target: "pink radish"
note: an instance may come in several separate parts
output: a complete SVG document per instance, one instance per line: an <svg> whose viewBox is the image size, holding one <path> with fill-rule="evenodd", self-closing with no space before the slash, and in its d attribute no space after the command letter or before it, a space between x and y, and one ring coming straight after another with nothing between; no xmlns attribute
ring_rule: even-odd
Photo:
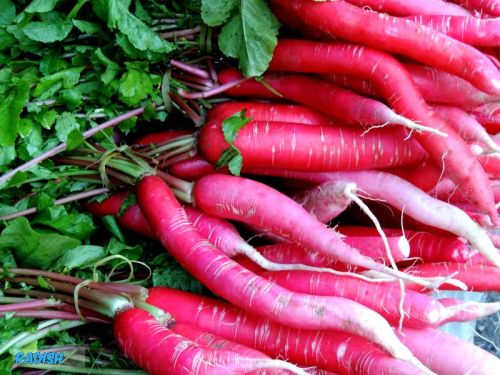
<svg viewBox="0 0 500 375"><path fill-rule="evenodd" d="M442 0L424 0L416 1L394 0L348 0L347 2L362 8L367 8L372 10L397 16L414 15L456 15L460 16L471 15L466 9Z"/></svg>
<svg viewBox="0 0 500 375"><path fill-rule="evenodd" d="M126 356L153 375L224 374L239 374L266 368L286 369L296 374L307 375L306 372L287 362L263 358L246 358L232 351L207 349L173 332L159 322L151 315L144 310L133 308L120 313L114 320L114 332L118 345Z"/></svg>
<svg viewBox="0 0 500 375"><path fill-rule="evenodd" d="M317 366L327 370L354 375L376 375L394 372L402 375L421 374L418 370L406 363L392 358L369 342L356 336L349 335L339 331L317 331L301 330L273 322L260 315L251 314L243 311L232 305L217 300L163 287L149 289L148 303L171 311L179 321L195 325L202 329L261 351L273 357L280 357L307 366Z"/></svg>
<svg viewBox="0 0 500 375"><path fill-rule="evenodd" d="M370 126L390 124L402 125L408 128L438 134L445 137L446 134L435 129L423 126L397 114L384 104L373 99L367 98L341 88L331 83L307 76L294 74L267 74L263 77L266 83L276 91L272 91L256 80L248 80L228 90L228 94L239 97L279 98L278 94L284 98L307 106L346 123L355 125ZM219 81L223 84L241 79L242 75L237 71L230 68L219 72Z"/></svg>
<svg viewBox="0 0 500 375"><path fill-rule="evenodd" d="M186 214L164 181L156 176L147 176L142 179L137 188L137 192L139 203L148 221L165 247L180 263L185 268L213 292L245 309L282 323L299 328L310 329L341 329L361 335L379 344L396 358L406 360L419 367L419 362L415 362L410 352L396 341L391 339L395 336L383 318L369 309L348 300L332 297L315 297L294 293L277 286L246 270L233 261L212 245L196 231L188 219ZM203 189L203 181L210 182L213 177L229 177L220 175L211 175L203 178L197 182L193 192L196 202L200 203L200 182L206 204L210 200L209 191ZM375 267L381 270L385 267ZM349 311L348 317L344 314Z"/></svg>
<svg viewBox="0 0 500 375"><path fill-rule="evenodd" d="M427 126L434 126L450 136L440 137L436 135L427 133L418 133L414 135L424 147L433 161L444 168L445 172L468 194L481 211L487 212L493 221L497 221L497 214L494 204L493 194L489 185L487 176L477 160L457 133L438 117L434 113L425 103L412 82L408 73L397 60L381 52L357 46L334 43L320 43L292 40L281 40L276 48L271 65L272 69L292 71L305 71L319 73L330 73L335 72L353 74L373 79L377 88L399 113L414 120L419 120ZM286 57L295 51L301 51L294 60ZM337 4L329 2L316 4Z"/></svg>
<svg viewBox="0 0 500 375"><path fill-rule="evenodd" d="M298 0L272 0L277 4L299 19L308 27L320 31L328 37L338 38L403 55L423 63L462 77L470 82L483 91L495 94L500 94L500 73L492 62L480 52L472 47L425 27L420 26L412 22L383 14L362 10L343 1L318 2Z"/></svg>
<svg viewBox="0 0 500 375"><path fill-rule="evenodd" d="M495 18L487 19L478 18L470 16L419 15L406 18L421 25L427 26L436 31L447 35L457 40L473 46L484 47L495 47L500 45L500 20Z"/></svg>
<svg viewBox="0 0 500 375"><path fill-rule="evenodd" d="M500 367L500 360L493 355L472 344L443 332L430 328L422 330L418 330L409 328L404 328L400 335L401 338L424 363L429 366L432 370L441 375L455 375L459 374L480 375L495 375ZM435 352L437 347L448 355L441 355Z"/></svg>
<svg viewBox="0 0 500 375"><path fill-rule="evenodd" d="M288 123L266 122L258 122L252 121L243 127L239 132L234 144L240 151L242 155L244 168L264 167L314 171L324 171L381 168L385 167L410 164L423 158L425 154L417 142L413 140L401 141L404 136L401 129L378 129L370 131L362 136L362 130L346 128L337 128ZM214 164L218 161L221 155L229 146L224 139L221 121L213 121L205 124L199 136L198 146L200 151L206 160Z"/></svg>

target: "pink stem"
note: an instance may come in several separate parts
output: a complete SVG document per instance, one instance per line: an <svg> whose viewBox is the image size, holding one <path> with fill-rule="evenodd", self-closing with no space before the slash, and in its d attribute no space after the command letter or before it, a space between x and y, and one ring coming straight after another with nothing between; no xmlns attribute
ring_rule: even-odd
<svg viewBox="0 0 500 375"><path fill-rule="evenodd" d="M22 302L0 306L0 313L12 312L13 311L29 310L41 308L50 307L56 306L61 304L61 302L54 300L34 300L32 301Z"/></svg>
<svg viewBox="0 0 500 375"><path fill-rule="evenodd" d="M68 144L62 143L48 151L15 168L1 176L0 177L0 185L4 183L14 176L18 172L25 171L37 165L43 161L66 150ZM115 118L105 122L94 128L88 130L83 133L83 138L87 139L99 132L107 128L112 127L132 117L139 116L144 112L144 108L142 107L123 114Z"/></svg>
<svg viewBox="0 0 500 375"><path fill-rule="evenodd" d="M187 99L194 99L207 98L219 94L236 86L246 81L249 78L244 78L229 82L212 89L200 92L193 92L195 93L187 92L183 89L179 89L178 92L181 96Z"/></svg>
<svg viewBox="0 0 500 375"><path fill-rule="evenodd" d="M208 72L207 72L202 69L186 64L174 59L173 58L170 62L172 66L199 77L205 79L210 79Z"/></svg>
<svg viewBox="0 0 500 375"><path fill-rule="evenodd" d="M196 27L191 29L189 29L178 31L173 31L162 33L161 32L160 36L165 39L169 39L181 37L191 36L201 31L201 27L199 26Z"/></svg>

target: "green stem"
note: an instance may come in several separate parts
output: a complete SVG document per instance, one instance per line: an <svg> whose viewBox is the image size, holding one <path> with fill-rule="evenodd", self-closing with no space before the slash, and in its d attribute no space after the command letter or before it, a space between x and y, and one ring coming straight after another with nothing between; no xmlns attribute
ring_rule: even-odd
<svg viewBox="0 0 500 375"><path fill-rule="evenodd" d="M0 355L4 354L8 349L22 340L31 335L30 334L29 332L23 332L15 336L0 346ZM55 325L61 321L58 319L52 319L54 320L50 320L42 322L38 325L37 330L42 330L48 327Z"/></svg>
<svg viewBox="0 0 500 375"><path fill-rule="evenodd" d="M27 336L16 342L12 347L17 348L22 348L27 345L32 343L45 337L52 333L64 331L81 326L87 324L87 322L81 321L62 321L56 324L40 330Z"/></svg>

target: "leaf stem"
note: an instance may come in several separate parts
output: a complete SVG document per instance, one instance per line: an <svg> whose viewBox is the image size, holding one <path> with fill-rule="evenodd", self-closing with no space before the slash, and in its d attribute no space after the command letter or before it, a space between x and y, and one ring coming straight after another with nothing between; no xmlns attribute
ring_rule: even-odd
<svg viewBox="0 0 500 375"><path fill-rule="evenodd" d="M27 170L37 165L43 161L56 155L66 150L68 144L64 143L60 143L60 144L38 156L19 166L0 176L0 186L10 180L16 173ZM93 128L86 131L82 134L84 139L87 139L100 132L108 128L115 126L128 119L143 114L145 109L144 106L136 109L132 110L105 122Z"/></svg>
<svg viewBox="0 0 500 375"><path fill-rule="evenodd" d="M72 202L89 198L95 196L107 193L110 190L106 188L99 188L101 189L96 189L72 195L56 200L54 203L55 206L63 205ZM0 217L0 221L7 221L23 216L31 215L37 212L37 208L33 207L24 210L1 216Z"/></svg>

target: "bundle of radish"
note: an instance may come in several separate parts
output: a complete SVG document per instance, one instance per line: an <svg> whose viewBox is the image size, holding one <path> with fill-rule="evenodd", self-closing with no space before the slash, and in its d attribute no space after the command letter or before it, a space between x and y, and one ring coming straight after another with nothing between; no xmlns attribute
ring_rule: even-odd
<svg viewBox="0 0 500 375"><path fill-rule="evenodd" d="M32 298L1 309L25 316L75 320L84 317L95 323L113 322L116 341L127 357L152 374L324 373L361 374L495 374L500 361L479 348L435 331L447 323L473 321L500 311L500 303L469 302L427 294L441 290L500 291L499 215L500 139L498 134L500 99L500 24L496 16L497 1L369 1L269 0L273 12L293 33L278 39L275 17L263 12L264 23L276 33L248 48L248 39L255 38L257 12L269 9L263 0L254 9L245 3L201 1L201 16L210 27L223 24L218 43L226 56L240 58L240 69L202 57L173 59L161 83L163 105L178 108L196 124L144 135L127 145L129 137L91 141L51 160L56 166L75 166L100 187L84 198L105 192L110 195L87 202L84 208L103 221L114 235L125 239L120 227L138 235L147 243L161 243L175 261L224 303L167 288L145 289L125 284L88 282L52 273L40 273L54 288L51 292L10 287L21 282L37 289L34 270L12 269L5 273L6 295ZM0 181L16 183L24 176L15 175L68 148L63 144L5 174ZM438 345L456 347L461 357L450 364L450 359L429 351ZM31 207L1 216L7 221L45 208L48 198ZM7 227L1 249L18 244L17 232ZM150 115L162 103L157 100L127 115ZM85 139L115 123L87 131ZM73 293L77 300L73 309L64 293ZM156 356L167 358L165 363L152 360Z"/></svg>

